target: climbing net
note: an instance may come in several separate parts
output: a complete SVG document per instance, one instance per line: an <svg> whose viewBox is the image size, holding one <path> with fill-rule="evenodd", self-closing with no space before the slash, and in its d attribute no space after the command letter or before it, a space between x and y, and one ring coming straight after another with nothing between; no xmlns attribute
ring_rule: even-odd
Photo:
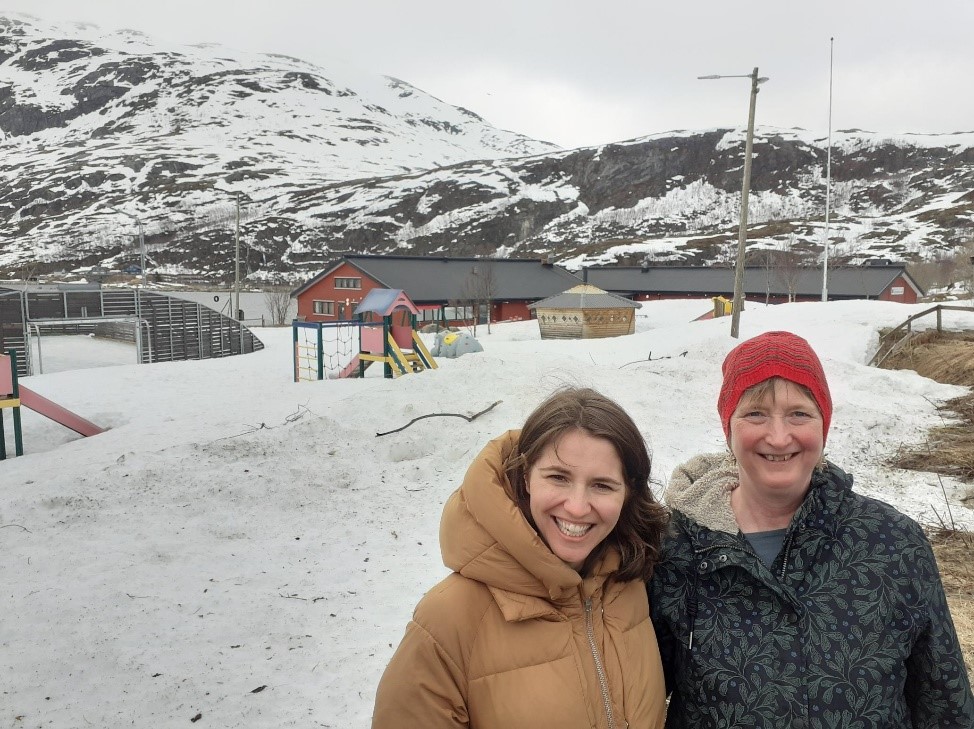
<svg viewBox="0 0 974 729"><path fill-rule="evenodd" d="M357 322L338 322L334 323L310 322L295 322L293 326L294 336L294 359L295 381L308 380L332 379L348 375L347 371L360 350L360 327Z"/></svg>

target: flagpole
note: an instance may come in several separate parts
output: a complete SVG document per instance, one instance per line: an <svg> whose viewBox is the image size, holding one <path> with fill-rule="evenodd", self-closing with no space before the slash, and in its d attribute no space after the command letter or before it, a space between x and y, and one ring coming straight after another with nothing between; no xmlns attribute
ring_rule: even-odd
<svg viewBox="0 0 974 729"><path fill-rule="evenodd" d="M832 112L833 64L833 57L834 37L830 37L830 46L829 87L828 120L827 163L825 215L823 257L822 296L822 302L828 302L828 275L829 241L830 208L831 202L831 146Z"/></svg>

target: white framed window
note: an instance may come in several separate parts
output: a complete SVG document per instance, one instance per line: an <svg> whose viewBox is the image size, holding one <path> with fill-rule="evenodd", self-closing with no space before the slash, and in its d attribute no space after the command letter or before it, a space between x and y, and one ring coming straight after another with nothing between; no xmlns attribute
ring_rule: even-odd
<svg viewBox="0 0 974 729"><path fill-rule="evenodd" d="M313 300L313 313L317 315L334 316L334 301L318 300Z"/></svg>
<svg viewBox="0 0 974 729"><path fill-rule="evenodd" d="M467 306L451 307L449 306L445 308L445 318L449 321L457 321L474 319L474 306Z"/></svg>
<svg viewBox="0 0 974 729"><path fill-rule="evenodd" d="M336 289L361 289L361 278L353 277L336 277L334 285Z"/></svg>

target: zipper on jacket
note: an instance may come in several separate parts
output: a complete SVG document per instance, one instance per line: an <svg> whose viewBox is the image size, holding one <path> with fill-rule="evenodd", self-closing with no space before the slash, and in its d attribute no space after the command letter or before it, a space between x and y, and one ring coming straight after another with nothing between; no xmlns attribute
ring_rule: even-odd
<svg viewBox="0 0 974 729"><path fill-rule="evenodd" d="M788 534L787 538L782 550L783 554L781 569L779 579L784 582L786 575L787 564L790 557L790 553L796 531L793 531Z"/></svg>
<svg viewBox="0 0 974 729"><path fill-rule="evenodd" d="M687 607L688 613L689 635L688 642L688 650L692 651L696 616L698 608L697 592L699 583L699 578L698 571L694 569L691 590L688 597L688 603Z"/></svg>
<svg viewBox="0 0 974 729"><path fill-rule="evenodd" d="M592 599L587 597L584 601L586 633L590 648L595 664L600 686L600 690L608 723L609 729L615 729L615 725L605 670L595 640L592 612Z"/></svg>

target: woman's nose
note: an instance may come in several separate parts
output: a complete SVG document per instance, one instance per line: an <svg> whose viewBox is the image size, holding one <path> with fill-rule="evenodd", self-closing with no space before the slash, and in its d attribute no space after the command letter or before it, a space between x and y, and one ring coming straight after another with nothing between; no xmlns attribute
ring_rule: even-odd
<svg viewBox="0 0 974 729"><path fill-rule="evenodd" d="M764 438L770 443L786 443L790 440L791 436L789 428L784 418L775 416L768 419L767 430Z"/></svg>
<svg viewBox="0 0 974 729"><path fill-rule="evenodd" d="M589 512L591 507L588 496L585 489L580 487L573 487L568 494L564 506L567 513L576 516L584 516Z"/></svg>

